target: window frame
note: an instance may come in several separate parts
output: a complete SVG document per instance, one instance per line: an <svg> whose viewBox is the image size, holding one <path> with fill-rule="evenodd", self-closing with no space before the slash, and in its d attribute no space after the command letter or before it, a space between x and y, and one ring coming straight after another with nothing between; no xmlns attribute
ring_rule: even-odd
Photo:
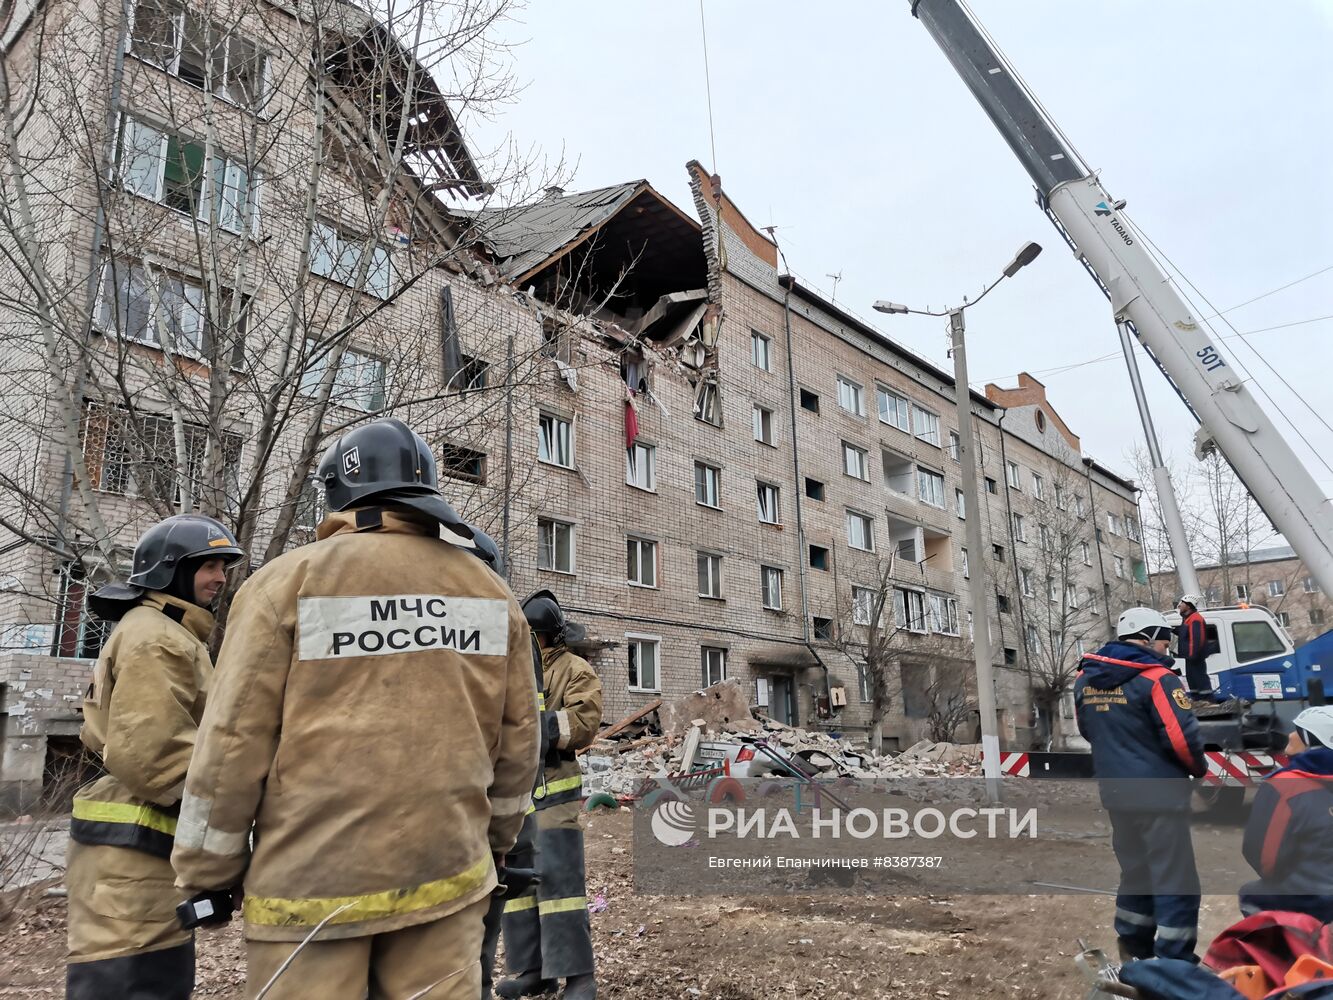
<svg viewBox="0 0 1333 1000"><path fill-rule="evenodd" d="M910 435L912 433L911 402L909 398L882 384L876 383L877 405L877 416L880 423L897 429ZM894 419L886 419L886 415L891 410ZM886 405L889 400L893 403L892 408Z"/></svg>
<svg viewBox="0 0 1333 1000"><path fill-rule="evenodd" d="M947 510L945 495L945 478L943 473L925 466L917 465L916 469L917 491L919 500L923 503L941 510ZM935 494L932 488L932 497L927 497L924 486L928 480L932 486L938 485L938 500L934 499Z"/></svg>
<svg viewBox="0 0 1333 1000"><path fill-rule="evenodd" d="M771 372L771 338L752 329L751 333L752 349L752 363L755 368L765 372Z"/></svg>
<svg viewBox="0 0 1333 1000"><path fill-rule="evenodd" d="M700 645L700 658L701 678L704 688L720 683L726 680L728 676L728 651L727 647ZM720 674L716 680L711 680L713 668L712 660L713 654L717 654L718 667Z"/></svg>
<svg viewBox="0 0 1333 1000"><path fill-rule="evenodd" d="M629 586L644 589L658 589L659 544L657 540L627 532L626 536L626 581ZM647 582L643 580L643 569L645 565L644 554L645 550L652 553L648 563L651 569L651 581ZM639 572L639 579L635 579L631 574L631 550L637 546L637 555L633 557L636 561Z"/></svg>
<svg viewBox="0 0 1333 1000"><path fill-rule="evenodd" d="M769 525L782 526L780 486L761 480L756 480L757 512L759 523ZM772 499L771 518L764 518L764 501L765 491L769 491Z"/></svg>
<svg viewBox="0 0 1333 1000"><path fill-rule="evenodd" d="M538 436L537 458L539 463L552 467L570 470L575 468L576 448L574 434L574 420L552 411L539 409L537 426ZM562 462L557 460L561 445L568 453L568 462ZM543 423L550 421L552 425L552 434L548 437L544 435ZM562 441L558 431L561 424L567 429ZM543 445L546 441L547 458L542 457Z"/></svg>
<svg viewBox="0 0 1333 1000"><path fill-rule="evenodd" d="M849 414L859 417L865 417L865 396L864 385L848 377L839 373L836 376L836 393L838 406ZM847 406L844 396L855 405Z"/></svg>
<svg viewBox="0 0 1333 1000"><path fill-rule="evenodd" d="M937 448L941 446L940 423L940 415L936 412L918 404L914 403L912 409L912 432L914 437ZM928 418L925 430L920 429L918 418L922 416Z"/></svg>
<svg viewBox="0 0 1333 1000"><path fill-rule="evenodd" d="M627 631L625 635L627 650L627 689L632 692L653 693L661 693L661 658L662 636ZM643 686L643 667L641 659L642 648L645 644L653 647L653 686ZM635 678L631 679L629 673L631 648L638 652L640 658L634 669Z"/></svg>
<svg viewBox="0 0 1333 1000"><path fill-rule="evenodd" d="M721 565L723 558L721 554L703 550L696 550L696 587L700 579L701 563L706 562L709 568L708 575L708 582L715 592L698 591L696 596L701 599L710 600L723 600Z"/></svg>
<svg viewBox="0 0 1333 1000"><path fill-rule="evenodd" d="M851 508L846 509L846 523L848 546L856 551L871 552L876 552L875 525L875 520L873 516ZM868 544L864 546L858 545L853 539L852 525L854 517L865 527L864 538Z"/></svg>
<svg viewBox="0 0 1333 1000"><path fill-rule="evenodd" d="M771 447L776 447L773 436L773 420L774 410L755 402L752 411L752 427L755 442Z"/></svg>
<svg viewBox="0 0 1333 1000"><path fill-rule="evenodd" d="M779 612L783 611L783 571L781 567L760 564L761 605L764 610ZM776 603L770 603L770 574L775 581Z"/></svg>
<svg viewBox="0 0 1333 1000"><path fill-rule="evenodd" d="M538 515L537 538L537 568L539 572L550 572L568 576L577 575L577 526L574 522L554 516ZM562 527L568 532L569 569L561 569L556 565L559 548L559 531ZM542 566L543 544L542 539L543 523L551 525L551 566Z"/></svg>
<svg viewBox="0 0 1333 1000"><path fill-rule="evenodd" d="M721 474L722 468L699 459L694 459L695 479L695 502L697 506L701 506L714 510L721 510ZM710 484L713 491L713 503L709 503L704 499L700 499L700 488L702 484L706 496ZM700 476L701 470L703 474L702 481Z"/></svg>
<svg viewBox="0 0 1333 1000"><path fill-rule="evenodd" d="M868 451L843 439L842 443L842 459L843 473L848 477L864 482L869 482ZM848 470L848 459L850 454L855 454L859 459L858 465L860 470L859 475Z"/></svg>
<svg viewBox="0 0 1333 1000"><path fill-rule="evenodd" d="M1014 490L1021 491L1021 468L1017 462L1011 460L1006 462L1006 481L1008 486Z"/></svg>
<svg viewBox="0 0 1333 1000"><path fill-rule="evenodd" d="M626 451L626 486L648 493L656 493L656 445L636 440ZM637 482L641 465L646 468L646 483Z"/></svg>

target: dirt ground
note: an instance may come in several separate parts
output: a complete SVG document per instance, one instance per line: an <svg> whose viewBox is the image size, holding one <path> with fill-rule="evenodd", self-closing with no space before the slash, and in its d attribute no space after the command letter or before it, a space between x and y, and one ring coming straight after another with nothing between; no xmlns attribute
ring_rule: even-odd
<svg viewBox="0 0 1333 1000"><path fill-rule="evenodd" d="M634 893L630 846L631 815L623 812L590 816L587 830L588 898L604 897L606 907L592 916L602 996L611 1000L771 1000L778 998L915 1000L993 998L1016 1000L1082 1000L1088 990L1072 961L1079 937L1110 949L1112 899L1094 895L889 897L830 887L818 896L716 897L699 898L639 896ZM41 896L18 917L0 926L0 999L62 997L65 900ZM200 936L196 997L242 998L245 960L238 926ZM1205 896L1200 939L1205 941L1237 918L1235 897Z"/></svg>

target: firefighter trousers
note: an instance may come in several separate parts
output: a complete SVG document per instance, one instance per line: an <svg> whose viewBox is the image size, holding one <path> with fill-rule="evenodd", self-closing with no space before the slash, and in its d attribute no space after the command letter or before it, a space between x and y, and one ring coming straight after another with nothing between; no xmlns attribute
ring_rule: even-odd
<svg viewBox="0 0 1333 1000"><path fill-rule="evenodd" d="M577 800L545 808L527 816L518 844L530 842L533 824L536 828L536 867L542 878L532 891L506 902L502 922L507 970L514 974L538 970L545 979L566 979L595 971L586 893L583 832L580 821L581 803ZM509 856L514 867L528 867L535 859L517 849Z"/></svg>
<svg viewBox="0 0 1333 1000"><path fill-rule="evenodd" d="M301 950L265 996L267 1000L382 1000L406 1000L419 996L426 1000L476 1000L481 991L479 955L482 947L482 924L490 899L489 895L456 912L433 921L383 933L331 940L314 939ZM301 944L295 941L276 942L247 939L247 997L255 997Z"/></svg>
<svg viewBox="0 0 1333 1000"><path fill-rule="evenodd" d="M187 1000L194 988L194 947L192 934L179 928L174 908L185 897L174 885L174 873L169 860L133 849L103 845L88 845L71 840L68 845L66 879L68 906L68 952L66 996L70 1000Z"/></svg>
<svg viewBox="0 0 1333 1000"><path fill-rule="evenodd" d="M1126 955L1138 959L1157 957L1198 962L1195 952L1200 901L1199 880L1192 846L1189 811L1167 812L1111 811L1112 845L1122 873L1116 903L1114 926Z"/></svg>

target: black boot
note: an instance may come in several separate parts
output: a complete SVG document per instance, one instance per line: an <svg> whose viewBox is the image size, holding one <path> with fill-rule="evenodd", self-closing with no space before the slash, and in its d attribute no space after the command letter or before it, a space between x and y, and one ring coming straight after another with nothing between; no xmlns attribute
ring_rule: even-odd
<svg viewBox="0 0 1333 1000"><path fill-rule="evenodd" d="M567 978L565 982L565 989L562 1000L595 1000L596 994L596 985L593 973L589 973Z"/></svg>
<svg viewBox="0 0 1333 1000"><path fill-rule="evenodd" d="M495 988L496 994L504 1000L518 1000L522 997L550 994L556 992L558 981L542 978L539 970L529 970L518 975L501 981Z"/></svg>

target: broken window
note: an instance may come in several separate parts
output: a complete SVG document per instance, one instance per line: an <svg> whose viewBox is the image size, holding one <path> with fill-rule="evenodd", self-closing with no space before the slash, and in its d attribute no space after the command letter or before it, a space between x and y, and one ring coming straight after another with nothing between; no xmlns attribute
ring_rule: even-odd
<svg viewBox="0 0 1333 1000"><path fill-rule="evenodd" d="M660 653L660 638L631 634L626 634L626 639L628 666L628 685L631 690L655 692L660 689L658 677L658 664Z"/></svg>
<svg viewBox="0 0 1333 1000"><path fill-rule="evenodd" d="M758 481L757 486L758 516L761 523L778 524L780 520L779 495L779 487Z"/></svg>
<svg viewBox="0 0 1333 1000"><path fill-rule="evenodd" d="M538 569L572 574L575 570L575 527L570 523L550 518L538 518Z"/></svg>
<svg viewBox="0 0 1333 1000"><path fill-rule="evenodd" d="M95 313L95 326L104 333L161 347L161 334L166 333L170 350L201 358L210 357L215 337L231 328L221 345L224 356L230 343L230 364L237 368L244 362L244 344L250 300L243 296L233 324L234 295L229 289L222 292L219 303L221 316L216 324L207 315L207 299L202 285L190 279L123 261L104 264Z"/></svg>
<svg viewBox="0 0 1333 1000"><path fill-rule="evenodd" d="M807 497L813 500L822 502L825 497L825 483L808 477L805 480L805 493Z"/></svg>
<svg viewBox="0 0 1333 1000"><path fill-rule="evenodd" d="M895 626L913 632L925 632L927 628L925 605L925 596L922 592L903 588L894 588L894 604Z"/></svg>
<svg viewBox="0 0 1333 1000"><path fill-rule="evenodd" d="M834 635L833 620L830 618L814 616L812 620L813 628L813 638L817 641L833 641Z"/></svg>
<svg viewBox="0 0 1333 1000"><path fill-rule="evenodd" d="M627 354L622 356L621 367L621 376L628 388L635 392L647 392L649 388L647 376L648 371L646 361L641 357Z"/></svg>
<svg viewBox="0 0 1333 1000"><path fill-rule="evenodd" d="M704 688L719 683L726 679L727 652L726 648L701 646L701 663L702 681Z"/></svg>
<svg viewBox="0 0 1333 1000"><path fill-rule="evenodd" d="M450 381L450 388L455 391L465 393L486 388L489 380L490 363L481 358L463 354L459 354L460 365L457 372Z"/></svg>
<svg viewBox="0 0 1333 1000"><path fill-rule="evenodd" d="M853 624L867 626L871 624L875 600L875 592L867 587L852 586L852 614Z"/></svg>
<svg viewBox="0 0 1333 1000"><path fill-rule="evenodd" d="M309 268L312 273L351 287L355 285L363 254L367 250L365 238L344 233L325 223L316 222L312 230ZM361 290L381 298L387 298L391 291L393 271L388 249L371 241L368 248L370 255Z"/></svg>
<svg viewBox="0 0 1333 1000"><path fill-rule="evenodd" d="M626 451L626 480L627 484L646 491L655 491L655 446L637 442Z"/></svg>
<svg viewBox="0 0 1333 1000"><path fill-rule="evenodd" d="M136 57L152 63L194 87L212 91L227 101L252 110L260 109L267 97L269 72L268 57L254 42L237 33L228 33L196 12L183 9L183 5L165 0L140 0L135 9L128 51Z"/></svg>
<svg viewBox="0 0 1333 1000"><path fill-rule="evenodd" d="M721 427L721 410L717 383L709 380L701 380L696 388L694 411L696 419L715 426Z"/></svg>
<svg viewBox="0 0 1333 1000"><path fill-rule="evenodd" d="M807 389L803 388L799 390L800 396L800 404L803 409L816 414L820 412L819 396L815 393Z"/></svg>
<svg viewBox="0 0 1333 1000"><path fill-rule="evenodd" d="M486 477L486 456L484 452L475 451L461 446L444 444L441 451L441 471L443 475L468 482L484 484Z"/></svg>
<svg viewBox="0 0 1333 1000"><path fill-rule="evenodd" d="M332 404L357 408L370 412L376 412L384 408L386 401L386 362L381 358L356 350L344 349L338 363L329 399ZM330 350L319 347L316 341L306 340L307 366L301 377L301 391L309 395L315 395L323 378Z"/></svg>
<svg viewBox="0 0 1333 1000"><path fill-rule="evenodd" d="M823 546L814 545L810 545L809 550L809 563L812 568L825 571L829 570L829 549Z"/></svg>
<svg viewBox="0 0 1333 1000"><path fill-rule="evenodd" d="M539 417L538 440L538 457L541 462L567 468L573 468L572 434L572 424L568 419L547 413L541 413Z"/></svg>

